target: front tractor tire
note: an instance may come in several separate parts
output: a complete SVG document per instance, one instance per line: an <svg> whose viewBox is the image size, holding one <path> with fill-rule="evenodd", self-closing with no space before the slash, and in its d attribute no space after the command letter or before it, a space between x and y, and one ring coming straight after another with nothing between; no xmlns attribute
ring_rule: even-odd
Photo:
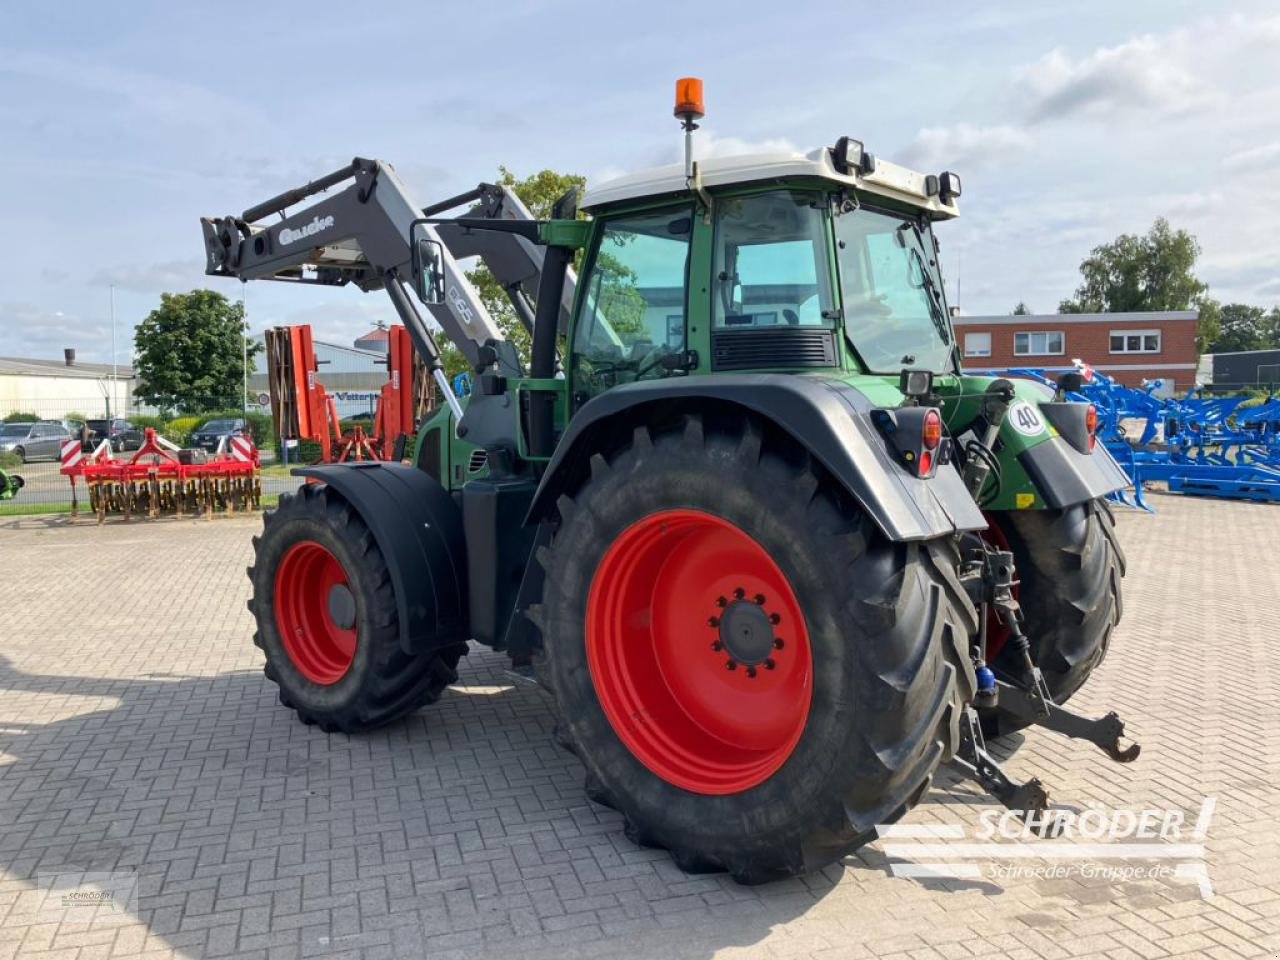
<svg viewBox="0 0 1280 960"><path fill-rule="evenodd" d="M1125 559L1115 535L1114 520L1106 502L1100 499L1056 510L991 513L987 540L1013 552L1019 583L1018 598L1024 617L1023 629L1030 642L1032 656L1056 702L1064 703L1085 684L1105 657L1122 611L1121 582L1125 572ZM1002 645L991 661L996 672L1010 679L1022 673L1012 647L1003 645L1003 628L988 635ZM990 736L1010 732L1024 725L993 711L983 711L984 728Z"/></svg>
<svg viewBox="0 0 1280 960"><path fill-rule="evenodd" d="M957 750L960 710L973 695L974 677L966 651L977 617L955 576L956 555L947 542L891 543L802 450L755 425L690 417L662 431L639 426L626 448L591 458L590 478L559 501L560 527L539 557L547 576L542 605L530 610L545 639L537 668L557 703L560 737L585 765L588 796L620 811L632 841L669 849L679 867L692 872L727 870L740 882L756 883L801 873L838 859L873 837L875 825L895 821L922 797L937 766Z"/></svg>
<svg viewBox="0 0 1280 960"><path fill-rule="evenodd" d="M249 608L258 622L254 640L267 657L263 672L279 689L280 703L294 710L303 722L317 725L327 732L361 732L383 726L438 698L446 686L457 680L456 666L467 645L459 642L420 654L405 653L400 644L396 604L386 560L365 523L346 499L324 484L304 484L296 494L282 494L278 509L265 514L263 535L254 539L255 563L248 571L254 589Z"/></svg>

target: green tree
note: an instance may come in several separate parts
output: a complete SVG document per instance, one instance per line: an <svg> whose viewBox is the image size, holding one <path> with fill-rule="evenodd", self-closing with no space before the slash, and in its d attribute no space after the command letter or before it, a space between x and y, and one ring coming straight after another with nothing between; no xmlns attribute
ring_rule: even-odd
<svg viewBox="0 0 1280 960"><path fill-rule="evenodd" d="M511 189L537 220L550 218L553 205L569 190L575 187L580 191L585 187L586 178L576 174L564 174L545 169L521 179L505 166L499 166L499 176L495 182ZM527 361L530 348L530 335L519 320L506 293L488 268L481 264L466 274L487 309L507 339L515 344L522 357ZM455 358L446 358L446 370L450 370L449 359L458 364L458 369L466 369L465 361L458 352Z"/></svg>
<svg viewBox="0 0 1280 960"><path fill-rule="evenodd" d="M1032 312L1025 302L1019 301L1011 312L1011 315L1016 315L1020 316L1025 315L1030 315Z"/></svg>
<svg viewBox="0 0 1280 960"><path fill-rule="evenodd" d="M1210 352L1231 352L1263 349L1269 345L1268 313L1264 308L1237 303L1222 305L1220 313L1220 331L1210 345Z"/></svg>
<svg viewBox="0 0 1280 960"><path fill-rule="evenodd" d="M238 404L242 391L245 336L247 332L242 305L213 290L202 289L183 294L162 294L160 304L135 329L135 366L140 384L136 392L144 401L165 408L197 412L222 406ZM255 355L262 347L257 343L248 344L249 373L253 373Z"/></svg>
<svg viewBox="0 0 1280 960"><path fill-rule="evenodd" d="M1058 304L1060 313L1151 311L1169 311L1199 308L1204 316L1197 336L1202 350L1215 336L1216 305L1207 298L1208 287L1194 275L1193 270L1201 249L1194 236L1184 230L1173 230L1165 219L1159 217L1145 235L1123 234L1110 243L1097 246L1080 265L1082 280L1073 297Z"/></svg>

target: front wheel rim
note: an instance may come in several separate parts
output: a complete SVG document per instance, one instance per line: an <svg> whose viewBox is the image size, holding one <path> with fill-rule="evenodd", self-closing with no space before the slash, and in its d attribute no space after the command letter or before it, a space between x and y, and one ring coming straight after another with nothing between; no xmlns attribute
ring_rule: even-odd
<svg viewBox="0 0 1280 960"><path fill-rule="evenodd" d="M669 783L698 794L723 795L749 790L771 777L790 757L806 725L812 694L812 654L804 616L789 581L763 547L732 522L699 510L673 509L649 515L625 529L605 553L593 579L587 604L586 647L590 674L601 706L618 736L641 764Z"/></svg>
<svg viewBox="0 0 1280 960"><path fill-rule="evenodd" d="M346 675L354 659L357 645L354 598L346 573L335 555L319 542L307 540L293 544L281 559L275 579L275 610L277 625L287 655L302 676L316 684L333 685Z"/></svg>

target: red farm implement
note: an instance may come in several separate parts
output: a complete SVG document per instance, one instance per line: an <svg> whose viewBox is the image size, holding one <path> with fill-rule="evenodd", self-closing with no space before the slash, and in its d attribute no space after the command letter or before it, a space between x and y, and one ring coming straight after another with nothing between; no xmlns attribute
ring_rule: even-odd
<svg viewBox="0 0 1280 960"><path fill-rule="evenodd" d="M307 441L320 446L319 462L332 463L402 459L419 418L434 408L434 381L422 374L422 362L417 358L410 338L404 327L394 326L388 332L388 380L382 387L370 434L357 424L344 431L335 400L320 379L311 328L306 325L276 327L265 332L271 401L276 430L283 441Z"/></svg>
<svg viewBox="0 0 1280 960"><path fill-rule="evenodd" d="M114 459L106 441L89 454L84 452L79 440L70 440L62 445L60 472L71 480L73 517L78 514L77 483L82 481L87 490L89 507L101 524L109 513L124 515L125 520L136 516L157 517L164 513L180 516L204 514L209 519L215 510L231 513L256 509L261 502L260 455L248 437L231 437L211 456L200 450L183 450L147 427L143 446L128 458Z"/></svg>

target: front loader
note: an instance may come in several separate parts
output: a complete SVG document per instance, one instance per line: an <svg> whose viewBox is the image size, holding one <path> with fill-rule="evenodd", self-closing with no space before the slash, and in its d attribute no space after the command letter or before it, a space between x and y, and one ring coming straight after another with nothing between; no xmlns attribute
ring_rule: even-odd
<svg viewBox="0 0 1280 960"><path fill-rule="evenodd" d="M514 671L547 690L558 713L557 736L585 765L588 796L621 812L633 841L666 847L687 871L726 869L744 883L797 874L842 857L919 802L940 763L951 761L1012 809L1038 810L1047 800L1039 782L1014 783L985 750L984 736L1032 723L1096 744L1117 762L1134 759L1118 717L1083 718L1062 705L1101 661L1120 613L1121 554L1103 498L1127 479L1094 437L1088 409L1030 382L968 376L960 367L932 226L956 217L961 186L955 173L921 174L876 157L848 136L816 152L692 161L691 136L702 114L700 82L680 81L676 112L685 127L687 162L602 183L581 199L564 197L550 220L534 221L509 191L490 186L423 208L385 163L365 159L233 217L203 220L209 274L385 289L449 404L419 426L412 460L301 469L309 482L266 517L251 574L258 643L282 702L325 731L357 732L386 724L438 698L470 641L509 653ZM527 361L501 334L457 263L477 256L494 270L533 337ZM449 391L424 307L474 367L474 391L462 401Z"/></svg>

